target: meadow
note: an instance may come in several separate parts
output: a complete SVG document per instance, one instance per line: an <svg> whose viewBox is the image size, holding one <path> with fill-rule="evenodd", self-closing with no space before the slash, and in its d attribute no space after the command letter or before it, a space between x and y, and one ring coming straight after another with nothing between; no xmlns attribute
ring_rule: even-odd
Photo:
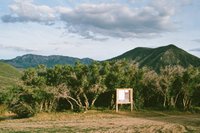
<svg viewBox="0 0 200 133"><path fill-rule="evenodd" d="M33 132L41 133L46 132L65 132L74 133L78 132L85 133L94 133L105 132L114 133L129 132L133 132L137 133L140 132L144 133L147 132L152 133L156 132L171 133L176 133L191 132L196 133L200 132L200 114L194 114L187 112L153 111L148 110L128 112L130 111L119 111L117 114L115 111L107 110L102 111L98 110L92 110L82 113L67 112L59 113L41 113L31 118L17 119L11 114L6 113L0 117L0 132L8 133L16 132L20 133Z"/></svg>

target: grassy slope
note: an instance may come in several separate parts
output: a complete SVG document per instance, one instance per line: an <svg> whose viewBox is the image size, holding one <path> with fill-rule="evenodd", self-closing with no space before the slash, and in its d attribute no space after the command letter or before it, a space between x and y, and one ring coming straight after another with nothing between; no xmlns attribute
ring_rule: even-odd
<svg viewBox="0 0 200 133"><path fill-rule="evenodd" d="M169 46L165 46L152 49L153 48L136 48L125 53L110 60L118 60L123 59L134 60L139 63L141 67L146 66L153 68L154 70L158 70L162 67L164 67L168 65L180 65L184 67L188 67L188 66L192 65L196 67L200 66L200 59L173 45L167 45Z"/></svg>
<svg viewBox="0 0 200 133"><path fill-rule="evenodd" d="M0 89L5 88L7 87L15 84L19 78L21 74L20 71L8 64L0 62Z"/></svg>

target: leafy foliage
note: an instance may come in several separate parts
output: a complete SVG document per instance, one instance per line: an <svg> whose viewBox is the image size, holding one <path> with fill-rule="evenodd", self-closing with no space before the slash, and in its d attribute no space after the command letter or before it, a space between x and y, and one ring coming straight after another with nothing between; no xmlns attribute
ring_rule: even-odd
<svg viewBox="0 0 200 133"><path fill-rule="evenodd" d="M146 67L140 69L137 63L124 60L117 61L103 62L102 63L94 62L90 65L86 65L79 62L76 62L74 66L66 65L57 65L52 68L48 68L44 65L40 65L36 68L32 68L25 70L22 79L23 83L21 85L12 88L5 92L4 98L10 110L22 117L26 117L34 115L36 113L43 111L48 112L60 110L69 108L75 111L81 111L93 108L98 100L103 98L103 101L111 108L115 108L115 88L133 88L133 97L135 110L146 107L154 107L168 109L174 109L176 108L184 110L189 110L196 106L200 106L199 88L200 86L200 69L191 66L188 68L184 68L181 66L168 66L161 69L159 73ZM97 105L100 106L105 106L104 102ZM62 107L58 104L63 103Z"/></svg>
<svg viewBox="0 0 200 133"><path fill-rule="evenodd" d="M5 102L8 106L9 110L16 114L20 117L25 118L23 117L28 117L33 116L36 112L34 106L34 101L35 99L33 97L33 90L27 87L19 86L14 86L16 87L9 88L7 89L7 93L5 93L4 98Z"/></svg>

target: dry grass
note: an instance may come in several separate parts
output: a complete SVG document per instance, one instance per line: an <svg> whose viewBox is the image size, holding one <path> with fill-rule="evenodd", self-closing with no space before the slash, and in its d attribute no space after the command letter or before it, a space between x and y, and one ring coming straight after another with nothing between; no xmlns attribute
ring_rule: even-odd
<svg viewBox="0 0 200 133"><path fill-rule="evenodd" d="M126 132L145 132L143 133L150 132L148 133L159 132L173 133L182 132L200 132L200 115L196 115L188 113L179 113L173 114L166 112L157 112L153 111L143 112L122 112L116 113L113 111L89 111L85 113L70 113L72 112L65 113L49 113L51 114L43 113L39 114L35 117L24 119L5 119L0 121L0 132L59 132L92 132L90 133L97 132L105 132L114 133L119 132L117 133Z"/></svg>

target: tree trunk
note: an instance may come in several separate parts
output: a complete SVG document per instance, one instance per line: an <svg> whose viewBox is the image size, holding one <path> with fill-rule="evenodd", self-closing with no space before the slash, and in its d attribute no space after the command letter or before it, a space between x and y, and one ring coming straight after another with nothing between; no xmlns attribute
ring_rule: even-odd
<svg viewBox="0 0 200 133"><path fill-rule="evenodd" d="M185 111L186 107L186 101L184 97L183 99L183 108Z"/></svg>
<svg viewBox="0 0 200 133"><path fill-rule="evenodd" d="M89 107L89 102L87 97L85 93L83 93L83 96L85 100L85 110L87 111Z"/></svg>
<svg viewBox="0 0 200 133"><path fill-rule="evenodd" d="M41 112L43 110L44 102L43 100L40 104L40 107L39 112Z"/></svg>
<svg viewBox="0 0 200 133"><path fill-rule="evenodd" d="M185 101L185 103L184 110L189 110L191 106L191 99L187 97Z"/></svg>
<svg viewBox="0 0 200 133"><path fill-rule="evenodd" d="M166 108L166 103L167 99L165 95L163 103L163 107Z"/></svg>
<svg viewBox="0 0 200 133"><path fill-rule="evenodd" d="M176 108L176 104L179 96L181 92L179 92L176 96L174 102Z"/></svg>
<svg viewBox="0 0 200 133"><path fill-rule="evenodd" d="M80 103L75 99L69 96L65 98L68 99L68 98L75 102L79 107L82 107L82 104L78 104Z"/></svg>
<svg viewBox="0 0 200 133"><path fill-rule="evenodd" d="M175 97L171 97L170 104L170 105L172 108L176 108L176 104L178 99L179 94L178 93Z"/></svg>
<svg viewBox="0 0 200 133"><path fill-rule="evenodd" d="M115 106L115 101L114 97L115 99L115 94L112 94L112 96L110 108L113 109Z"/></svg>
<svg viewBox="0 0 200 133"><path fill-rule="evenodd" d="M48 103L45 99L44 105L45 107L45 111L48 111Z"/></svg>
<svg viewBox="0 0 200 133"><path fill-rule="evenodd" d="M83 106L80 98L80 95L77 95L77 98L79 105Z"/></svg>
<svg viewBox="0 0 200 133"><path fill-rule="evenodd" d="M48 112L51 112L53 107L53 103L50 99L48 107Z"/></svg>
<svg viewBox="0 0 200 133"><path fill-rule="evenodd" d="M185 110L189 109L190 99L189 97L185 96L184 95L183 102L183 106L184 110Z"/></svg>
<svg viewBox="0 0 200 133"><path fill-rule="evenodd" d="M49 109L47 109L51 112L52 111L54 106L55 106L55 103L56 99L54 98L53 100L49 101Z"/></svg>
<svg viewBox="0 0 200 133"><path fill-rule="evenodd" d="M71 110L75 110L74 109L72 102L68 99L66 100L69 102L71 109Z"/></svg>
<svg viewBox="0 0 200 133"><path fill-rule="evenodd" d="M97 94L92 101L91 103L91 107L93 107L96 100L97 100L98 96Z"/></svg>
<svg viewBox="0 0 200 133"><path fill-rule="evenodd" d="M174 108L175 108L175 98L173 97L171 97L170 104L171 107Z"/></svg>
<svg viewBox="0 0 200 133"><path fill-rule="evenodd" d="M187 109L189 110L191 107L192 100L189 98L188 102L188 106Z"/></svg>

